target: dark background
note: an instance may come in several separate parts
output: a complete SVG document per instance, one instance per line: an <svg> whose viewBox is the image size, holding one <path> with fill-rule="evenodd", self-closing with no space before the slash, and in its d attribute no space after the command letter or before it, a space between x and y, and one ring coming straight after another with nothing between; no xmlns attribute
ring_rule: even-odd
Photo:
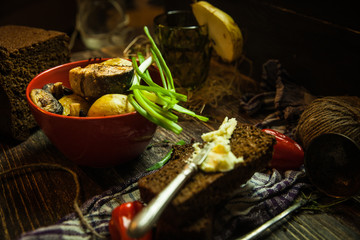
<svg viewBox="0 0 360 240"><path fill-rule="evenodd" d="M318 1L252 0L209 0L209 2L231 15L240 27L244 37L244 53L252 62L253 66L252 77L258 80L261 76L263 63L270 59L278 59L293 78L294 82L304 86L316 95L360 95L360 81L359 77L360 57L360 19L356 2L347 0L341 1ZM74 30L77 6L75 0L20 0L16 1L0 1L0 25L14 24L30 26L62 31L71 35ZM162 6L164 10L184 8L189 8L191 1L175 1L141 0L134 1L126 0L124 3L129 11L136 11L137 2L145 2L150 6Z"/></svg>

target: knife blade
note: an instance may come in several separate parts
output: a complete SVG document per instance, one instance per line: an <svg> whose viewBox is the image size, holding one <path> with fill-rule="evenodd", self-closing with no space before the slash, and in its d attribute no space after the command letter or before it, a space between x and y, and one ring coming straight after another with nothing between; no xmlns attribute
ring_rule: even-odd
<svg viewBox="0 0 360 240"><path fill-rule="evenodd" d="M135 238L139 238L146 234L156 223L159 218L167 206L172 200L187 180L198 170L198 166L204 161L211 150L215 144L212 142L206 143L202 150L196 155L192 161L185 165L183 169L162 191L155 197L150 201L148 205L143 208L133 219L130 224L127 232L130 237Z"/></svg>

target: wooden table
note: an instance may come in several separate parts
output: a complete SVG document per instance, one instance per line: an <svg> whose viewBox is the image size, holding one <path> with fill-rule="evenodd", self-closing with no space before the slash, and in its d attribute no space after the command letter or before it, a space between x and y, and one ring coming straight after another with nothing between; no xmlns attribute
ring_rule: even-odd
<svg viewBox="0 0 360 240"><path fill-rule="evenodd" d="M75 165L60 153L51 143L41 130L36 129L26 141L16 144L10 143L3 138L0 142L0 171L5 171L23 166L27 164L40 163L58 164L72 170L78 175L81 189L80 198L80 204L113 186L121 184L136 174L144 172L146 168L158 161L169 150L169 146L161 144L164 140L177 141L182 139L188 142L192 140L200 140L201 133L217 128L225 116L236 117L238 121L255 124L263 117L251 118L240 113L237 100L227 100L222 101L219 108L214 109L206 108L203 114L211 117L210 121L206 123L193 120L183 120L179 123L184 129L180 136L159 127L151 143L157 146L148 149L137 159L127 164L111 168L95 169ZM76 186L71 175L66 171L44 167L40 169L21 169L2 175L0 179L0 239L15 239L25 232L55 223L67 214L74 211L73 206ZM327 212L314 212L302 211L289 217L281 224L265 231L264 239L360 239L360 202L351 199L331 208ZM104 53L87 53L73 54L73 60L81 59L98 56ZM251 229L242 229L241 232L246 233Z"/></svg>

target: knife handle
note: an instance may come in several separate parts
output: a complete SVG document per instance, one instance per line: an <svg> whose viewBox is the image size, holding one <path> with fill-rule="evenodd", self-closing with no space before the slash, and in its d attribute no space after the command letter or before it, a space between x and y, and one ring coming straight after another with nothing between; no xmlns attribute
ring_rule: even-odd
<svg viewBox="0 0 360 240"><path fill-rule="evenodd" d="M179 190L183 185L191 176L197 169L197 165L192 162L185 166L181 173L176 176L159 194L150 201L148 205L141 210L133 219L130 224L127 232L130 237L135 238L139 238L146 234L156 223L162 213L175 196Z"/></svg>

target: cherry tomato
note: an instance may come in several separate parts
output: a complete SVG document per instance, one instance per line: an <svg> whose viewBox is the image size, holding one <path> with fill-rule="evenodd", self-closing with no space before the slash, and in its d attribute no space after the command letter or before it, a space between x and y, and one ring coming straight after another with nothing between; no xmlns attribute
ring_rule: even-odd
<svg viewBox="0 0 360 240"><path fill-rule="evenodd" d="M109 231L111 236L111 240L133 240L133 238L129 237L127 233L127 230L129 226L131 221L139 211L143 208L143 204L139 201L132 201L134 202L130 202L124 203L117 207L112 211L112 217L109 223ZM152 238L152 232L150 231L142 237L136 239L143 240L151 240Z"/></svg>

